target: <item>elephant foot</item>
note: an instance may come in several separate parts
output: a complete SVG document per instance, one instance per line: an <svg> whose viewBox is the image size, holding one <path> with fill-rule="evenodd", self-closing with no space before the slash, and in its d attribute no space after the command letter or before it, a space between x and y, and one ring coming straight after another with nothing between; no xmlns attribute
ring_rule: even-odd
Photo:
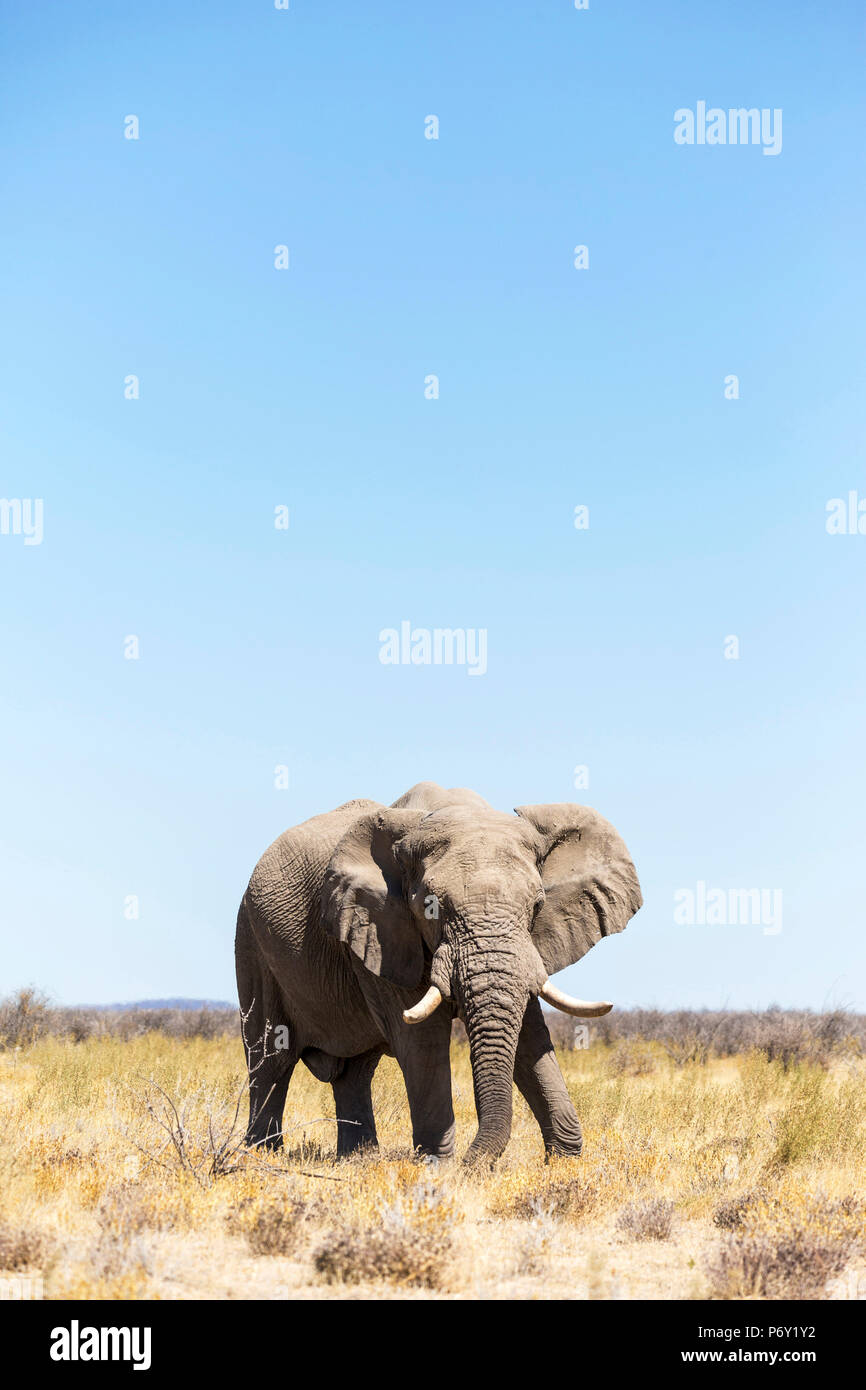
<svg viewBox="0 0 866 1390"><path fill-rule="evenodd" d="M454 1157L455 1147L456 1129L453 1121L444 1131L438 1130L419 1134L417 1130L413 1133L413 1149L415 1157L422 1161L434 1160L432 1161L448 1160Z"/></svg>
<svg viewBox="0 0 866 1390"><path fill-rule="evenodd" d="M446 1167L455 1161L453 1152L434 1154L415 1151L415 1157L417 1162L426 1168L436 1171L442 1167Z"/></svg>
<svg viewBox="0 0 866 1390"><path fill-rule="evenodd" d="M549 1127L548 1132L543 1134L547 1161L552 1157L581 1157L583 1146L583 1137L581 1127L576 1115L558 1124Z"/></svg>
<svg viewBox="0 0 866 1390"><path fill-rule="evenodd" d="M578 1143L574 1145L557 1144L546 1147L545 1158L545 1162L549 1162L551 1158L562 1157L567 1157L580 1158L582 1155L582 1141L578 1141Z"/></svg>
<svg viewBox="0 0 866 1390"><path fill-rule="evenodd" d="M337 1158L341 1159L353 1157L362 1154L371 1154L378 1151L379 1145L375 1128L370 1128L357 1122L341 1120L338 1124L337 1149Z"/></svg>
<svg viewBox="0 0 866 1390"><path fill-rule="evenodd" d="M278 1152L283 1149L283 1137L281 1132L276 1134L259 1135L255 1133L247 1133L244 1140L245 1147L258 1151Z"/></svg>

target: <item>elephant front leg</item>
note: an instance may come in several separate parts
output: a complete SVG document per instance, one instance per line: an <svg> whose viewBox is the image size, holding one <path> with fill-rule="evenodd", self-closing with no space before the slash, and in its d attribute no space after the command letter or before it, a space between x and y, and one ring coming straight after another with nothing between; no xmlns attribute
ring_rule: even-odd
<svg viewBox="0 0 866 1390"><path fill-rule="evenodd" d="M451 1017L447 1009L441 1009L425 1022L412 1025L403 1024L395 1045L395 1050L405 1081L412 1123L413 1149L421 1155L443 1159L453 1157L455 1144L455 1124L452 1100L450 1062Z"/></svg>
<svg viewBox="0 0 866 1390"><path fill-rule="evenodd" d="M553 1045L537 998L531 998L525 1014L518 1043L515 1064L515 1082L539 1124L544 1142L546 1154L580 1156L582 1149L582 1133L580 1123L555 1056Z"/></svg>

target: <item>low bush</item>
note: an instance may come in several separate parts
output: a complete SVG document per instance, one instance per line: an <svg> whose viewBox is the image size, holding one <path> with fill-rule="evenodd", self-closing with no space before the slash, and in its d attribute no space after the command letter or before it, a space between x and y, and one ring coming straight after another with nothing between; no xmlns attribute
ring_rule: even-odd
<svg viewBox="0 0 866 1390"><path fill-rule="evenodd" d="M636 1241L664 1241L670 1237L675 1208L673 1202L663 1198L652 1198L628 1204L620 1213L616 1222L617 1229L626 1238Z"/></svg>

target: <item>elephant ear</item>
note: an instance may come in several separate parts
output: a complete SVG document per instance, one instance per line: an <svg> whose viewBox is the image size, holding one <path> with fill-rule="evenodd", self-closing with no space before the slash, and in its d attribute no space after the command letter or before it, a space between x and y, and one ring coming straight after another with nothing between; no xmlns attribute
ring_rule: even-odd
<svg viewBox="0 0 866 1390"><path fill-rule="evenodd" d="M390 809L360 817L340 840L327 866L320 894L322 922L327 931L348 946L370 972L402 987L416 987L422 980L425 966L422 940L404 895L402 873L394 848L404 834L418 824L424 812Z"/></svg>
<svg viewBox="0 0 866 1390"><path fill-rule="evenodd" d="M623 841L614 828L592 808L566 803L516 807L517 813L532 824L540 834L545 847L541 876L546 900L537 914L532 930L533 941L551 975L580 959L589 949L604 937L622 931L643 903L636 871Z"/></svg>

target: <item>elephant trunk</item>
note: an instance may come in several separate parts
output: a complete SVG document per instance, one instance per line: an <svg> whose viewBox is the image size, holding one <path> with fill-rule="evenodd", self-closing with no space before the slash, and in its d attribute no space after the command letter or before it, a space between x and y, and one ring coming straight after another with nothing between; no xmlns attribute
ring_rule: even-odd
<svg viewBox="0 0 866 1390"><path fill-rule="evenodd" d="M478 1130L466 1154L466 1163L487 1159L493 1161L500 1157L508 1143L511 1134L513 1073L519 1028L511 1019L498 1030L487 1020L475 1029L467 1024L475 1101L478 1118Z"/></svg>
<svg viewBox="0 0 866 1390"><path fill-rule="evenodd" d="M454 983L465 1021L469 1043L478 1129L466 1156L467 1163L497 1159L505 1149L511 1134L514 1066L518 1039L530 991L522 952L514 939L487 943L479 958L477 941L470 958L457 958Z"/></svg>

